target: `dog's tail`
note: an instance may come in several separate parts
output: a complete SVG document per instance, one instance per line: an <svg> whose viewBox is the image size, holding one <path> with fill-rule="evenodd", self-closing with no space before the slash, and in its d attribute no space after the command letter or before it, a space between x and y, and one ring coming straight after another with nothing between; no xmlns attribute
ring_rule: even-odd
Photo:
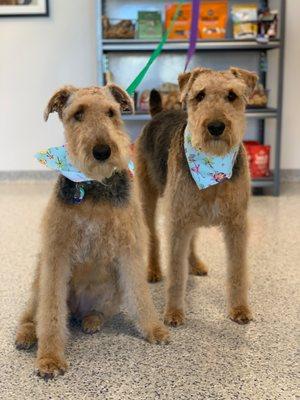
<svg viewBox="0 0 300 400"><path fill-rule="evenodd" d="M162 102L162 98L160 93L156 89L152 89L150 93L149 104L149 108L150 114L152 117L157 114L163 110Z"/></svg>

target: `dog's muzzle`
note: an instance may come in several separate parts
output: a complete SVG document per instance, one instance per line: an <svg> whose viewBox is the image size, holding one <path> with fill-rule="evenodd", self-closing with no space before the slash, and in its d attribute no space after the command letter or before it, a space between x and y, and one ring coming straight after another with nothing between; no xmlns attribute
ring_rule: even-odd
<svg viewBox="0 0 300 400"><path fill-rule="evenodd" d="M92 151L94 159L100 162L104 162L105 161L109 158L111 154L111 150L110 146L106 144L101 144L103 145L96 145L93 149Z"/></svg>

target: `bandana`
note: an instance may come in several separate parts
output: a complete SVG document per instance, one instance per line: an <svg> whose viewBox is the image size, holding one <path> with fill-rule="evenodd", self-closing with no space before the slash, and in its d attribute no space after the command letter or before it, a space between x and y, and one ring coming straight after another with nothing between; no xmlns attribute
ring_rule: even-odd
<svg viewBox="0 0 300 400"><path fill-rule="evenodd" d="M57 171L64 176L70 180L76 183L75 190L73 196L73 204L79 204L83 200L85 193L83 182L90 184L92 183L92 179L89 178L84 174L75 168L70 161L67 149L65 145L58 147L53 147L46 149L48 150L41 151L35 154L35 158L43 165L53 170ZM131 160L128 164L128 168L131 175L133 175L134 171L134 164Z"/></svg>
<svg viewBox="0 0 300 400"><path fill-rule="evenodd" d="M231 178L234 164L239 150L239 146L236 146L230 150L225 156L219 156L206 153L193 147L191 141L191 135L187 127L186 128L184 134L184 146L186 158L188 163L190 172L199 189L205 189L210 186L215 185Z"/></svg>

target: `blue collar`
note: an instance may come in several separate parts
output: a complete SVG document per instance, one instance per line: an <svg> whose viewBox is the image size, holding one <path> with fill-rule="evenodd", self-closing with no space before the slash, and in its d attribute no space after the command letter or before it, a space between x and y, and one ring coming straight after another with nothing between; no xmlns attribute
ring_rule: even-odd
<svg viewBox="0 0 300 400"><path fill-rule="evenodd" d="M184 133L184 149L190 172L195 182L200 190L208 188L210 186L215 185L231 178L234 164L239 150L239 146L236 146L230 150L225 156L219 156L206 153L193 147L191 141L191 135L187 126Z"/></svg>

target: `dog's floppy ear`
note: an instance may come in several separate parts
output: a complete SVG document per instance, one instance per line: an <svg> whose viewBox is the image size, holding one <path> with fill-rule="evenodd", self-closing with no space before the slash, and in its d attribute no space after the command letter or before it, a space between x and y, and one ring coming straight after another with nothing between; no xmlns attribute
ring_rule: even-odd
<svg viewBox="0 0 300 400"><path fill-rule="evenodd" d="M243 80L247 87L248 87L248 91L247 96L251 95L256 85L258 78L257 74L254 72L250 72L250 71L234 67L232 67L231 66L230 71L236 78Z"/></svg>
<svg viewBox="0 0 300 400"><path fill-rule="evenodd" d="M122 88L115 84L111 83L109 83L104 87L108 90L115 100L117 102L120 104L120 108L124 113L124 111L128 112L133 113L134 109L133 101L126 91L125 92Z"/></svg>
<svg viewBox="0 0 300 400"><path fill-rule="evenodd" d="M195 80L201 73L210 71L209 69L200 67L195 69L190 72L180 74L178 77L178 81L180 93L180 101L184 103L186 96L192 85Z"/></svg>
<svg viewBox="0 0 300 400"><path fill-rule="evenodd" d="M192 72L186 72L188 73L183 73L178 76L178 81L180 93L180 101L183 102L185 98L188 91L188 83L192 75Z"/></svg>
<svg viewBox="0 0 300 400"><path fill-rule="evenodd" d="M77 90L75 87L71 86L64 86L64 87L55 92L54 94L49 101L44 113L44 117L45 121L47 121L50 113L55 112L59 114L60 119L62 119L62 112L68 100L72 93L73 93Z"/></svg>

